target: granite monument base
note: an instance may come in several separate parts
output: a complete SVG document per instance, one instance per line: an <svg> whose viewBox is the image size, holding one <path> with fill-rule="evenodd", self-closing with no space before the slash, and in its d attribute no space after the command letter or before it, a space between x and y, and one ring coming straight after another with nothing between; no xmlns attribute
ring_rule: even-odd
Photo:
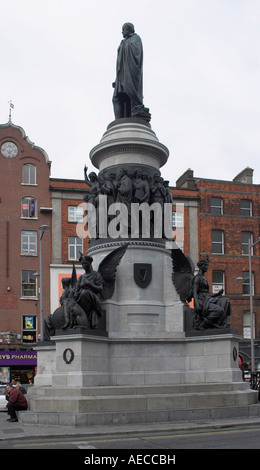
<svg viewBox="0 0 260 470"><path fill-rule="evenodd" d="M198 419L242 416L256 411L257 393L250 389L247 383L242 382L242 376L238 366L238 349L239 337L235 335L216 335L188 338L112 338L80 334L75 334L54 336L55 343L48 346L38 346L38 371L35 382L28 395L29 410L20 414L19 418L23 424L83 426L178 421Z"/></svg>
<svg viewBox="0 0 260 470"><path fill-rule="evenodd" d="M126 386L195 383L229 383L241 381L241 372L238 366L238 337L234 335L216 335L188 338L174 338L165 336L164 338L112 338L82 334L72 334L66 335L58 335L51 338L56 342L48 347L38 345L38 368L34 386L42 386L49 385L56 387Z"/></svg>

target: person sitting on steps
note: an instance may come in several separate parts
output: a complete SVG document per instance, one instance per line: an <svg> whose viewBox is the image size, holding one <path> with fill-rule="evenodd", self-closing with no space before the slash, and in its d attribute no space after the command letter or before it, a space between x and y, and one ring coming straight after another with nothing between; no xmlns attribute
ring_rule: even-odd
<svg viewBox="0 0 260 470"><path fill-rule="evenodd" d="M16 422L18 421L16 413L16 411L21 410L26 410L28 407L28 403L24 395L19 390L15 388L10 384L9 383L6 387L7 392L6 399L8 400L7 407L8 413L10 416L10 418L6 420L12 422Z"/></svg>

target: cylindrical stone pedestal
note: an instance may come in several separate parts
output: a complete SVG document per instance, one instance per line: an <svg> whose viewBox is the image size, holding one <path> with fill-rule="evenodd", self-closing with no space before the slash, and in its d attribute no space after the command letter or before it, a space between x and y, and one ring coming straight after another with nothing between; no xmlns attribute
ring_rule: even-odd
<svg viewBox="0 0 260 470"><path fill-rule="evenodd" d="M143 238L143 233L139 227L138 235L134 238L131 231L124 239L102 238L91 240L88 252L94 259L93 266L95 270L107 254L122 244L128 244L128 248L118 267L115 292L112 298L101 303L106 313L106 323L109 337L141 337L184 336L183 329L183 305L176 294L172 281L172 267L170 253L165 247L165 238L162 230L157 237L155 228L151 237ZM124 169L131 180L133 189L131 203L136 203L135 190L135 177L137 169L152 188L155 175L160 175L160 167L166 163L169 155L168 149L160 143L155 133L149 126L136 122L132 119L115 121L107 130L98 145L91 150L90 157L93 165L99 169L99 177L108 177L112 172L120 185L120 171ZM155 227L163 222L159 218L164 216L164 198L159 206L159 215L153 215L153 223ZM132 204L126 207L133 216ZM148 213L147 217L152 219L152 215ZM152 203L151 197L147 205Z"/></svg>
<svg viewBox="0 0 260 470"><path fill-rule="evenodd" d="M116 121L114 125L108 128L104 134L99 144L92 149L90 153L90 157L92 164L101 171L110 169L117 170L125 165L129 168L134 170L140 167L148 171L158 171L167 161L169 155L169 151L164 145L160 143L155 133L146 125L134 122L133 118L128 120L122 120L124 122L120 123L121 120Z"/></svg>

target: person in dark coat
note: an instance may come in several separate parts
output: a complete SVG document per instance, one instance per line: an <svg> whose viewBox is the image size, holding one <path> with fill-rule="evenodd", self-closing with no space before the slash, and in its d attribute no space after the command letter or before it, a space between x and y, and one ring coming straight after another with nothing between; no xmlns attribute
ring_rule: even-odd
<svg viewBox="0 0 260 470"><path fill-rule="evenodd" d="M26 410L28 407L28 403L23 393L21 393L18 389L14 388L10 383L6 387L7 393L6 398L8 401L7 405L8 413L11 417L7 420L11 422L16 422L18 421L16 413L16 411L21 410Z"/></svg>
<svg viewBox="0 0 260 470"><path fill-rule="evenodd" d="M16 385L16 387L21 393L25 395L26 393L27 395L27 391L26 388L22 386L20 382L17 382Z"/></svg>

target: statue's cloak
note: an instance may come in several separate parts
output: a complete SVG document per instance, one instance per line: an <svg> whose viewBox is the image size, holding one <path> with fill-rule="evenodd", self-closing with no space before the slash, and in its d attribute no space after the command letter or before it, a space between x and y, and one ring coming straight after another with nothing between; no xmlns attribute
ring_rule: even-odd
<svg viewBox="0 0 260 470"><path fill-rule="evenodd" d="M135 33L122 41L118 49L116 77L114 97L117 97L120 93L124 93L128 95L128 97L138 105L143 105L143 50L141 38Z"/></svg>

